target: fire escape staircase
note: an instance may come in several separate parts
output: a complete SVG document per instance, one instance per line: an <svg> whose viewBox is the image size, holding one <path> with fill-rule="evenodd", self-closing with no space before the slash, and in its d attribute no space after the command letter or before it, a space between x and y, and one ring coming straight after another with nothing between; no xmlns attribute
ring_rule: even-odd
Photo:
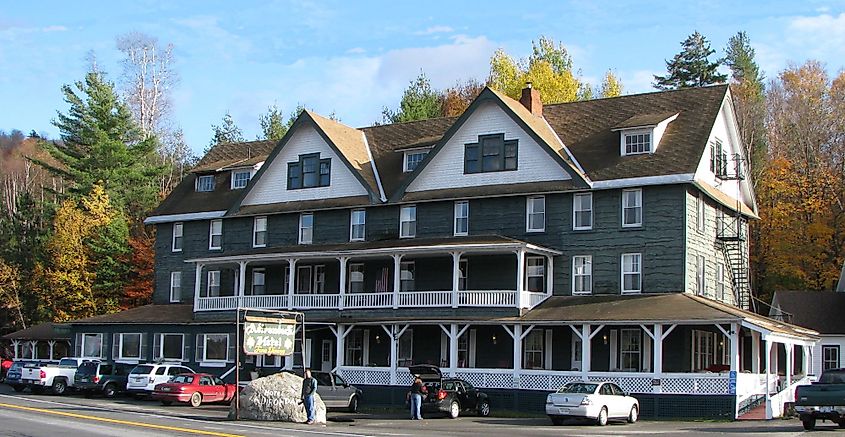
<svg viewBox="0 0 845 437"><path fill-rule="evenodd" d="M741 213L741 201L737 199L737 204L733 211L725 215L717 225L717 244L721 250L728 265L728 274L733 288L736 305L741 308L751 310L754 303L751 293L751 284L747 235L747 227ZM727 159L722 159L718 166L720 170L717 176L724 183L735 180L737 184L737 192L739 192L741 181L745 179L745 171L744 160L741 155L734 155L732 160L735 165L734 171L729 173L727 169Z"/></svg>

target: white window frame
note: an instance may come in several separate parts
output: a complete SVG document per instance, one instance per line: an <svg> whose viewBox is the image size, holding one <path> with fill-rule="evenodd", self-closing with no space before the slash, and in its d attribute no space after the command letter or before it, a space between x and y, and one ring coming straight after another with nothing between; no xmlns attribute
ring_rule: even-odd
<svg viewBox="0 0 845 437"><path fill-rule="evenodd" d="M222 219L216 219L209 222L209 250L220 250L222 247L223 227L223 223ZM214 243L214 237L219 235L219 245L215 246ZM214 230L216 226L218 229Z"/></svg>
<svg viewBox="0 0 845 437"><path fill-rule="evenodd" d="M400 367L407 367L413 363L413 344L414 346L413 337L413 328L407 328L397 340L397 365Z"/></svg>
<svg viewBox="0 0 845 437"><path fill-rule="evenodd" d="M702 296L706 295L706 261L705 257L701 255L696 255L696 287L695 294Z"/></svg>
<svg viewBox="0 0 845 437"><path fill-rule="evenodd" d="M620 152L621 156L625 156L645 154L649 154L653 152L654 148L654 133L653 129L632 129L623 131L620 137ZM648 136L648 141L636 144L644 144L643 150L639 150L630 152L627 151L627 139L630 137L639 136L641 135Z"/></svg>
<svg viewBox="0 0 845 437"><path fill-rule="evenodd" d="M525 289L530 291L529 286L531 282L531 278L540 278L540 282L542 286L540 291L533 291L536 292L546 292L546 279L547 271L545 257L541 256L527 256L526 259ZM540 273L536 274L538 270Z"/></svg>
<svg viewBox="0 0 845 437"><path fill-rule="evenodd" d="M572 220L573 230L591 230L593 227L593 197L592 193L577 193L573 195L573 215ZM589 223L585 225L585 224L578 225L578 213L589 212ZM584 198L587 198L589 202L589 209L579 209L583 206L583 202L579 202L579 200Z"/></svg>
<svg viewBox="0 0 845 437"><path fill-rule="evenodd" d="M365 272L364 263L349 263L348 266L349 271L348 274L348 279L347 292L352 293L357 293L364 292L365 282ZM361 283L360 290L354 291L352 283ZM360 277L360 281L356 280L359 275Z"/></svg>
<svg viewBox="0 0 845 437"><path fill-rule="evenodd" d="M182 271L175 271L171 272L170 279L170 302L173 303L181 302L181 287Z"/></svg>
<svg viewBox="0 0 845 437"><path fill-rule="evenodd" d="M705 203L702 194L698 194L700 195L696 198L696 228L699 233L704 233L706 228Z"/></svg>
<svg viewBox="0 0 845 437"><path fill-rule="evenodd" d="M79 351L81 357L86 358L99 358L103 357L104 346L103 341L104 341L102 333L81 333L79 338L81 343ZM85 355L85 348L86 338L90 336L98 338L100 347L98 354L94 355Z"/></svg>
<svg viewBox="0 0 845 437"><path fill-rule="evenodd" d="M229 357L229 334L225 333L206 333L204 334L199 334L202 338L203 346L203 353L202 360L196 359L196 361L200 362L202 367L203 363L224 363L228 361ZM225 357L222 359L208 359L208 342L209 338L215 336L223 336L226 338Z"/></svg>
<svg viewBox="0 0 845 437"><path fill-rule="evenodd" d="M365 241L366 237L366 209L353 209L350 213L350 242L359 241Z"/></svg>
<svg viewBox="0 0 845 437"><path fill-rule="evenodd" d="M522 365L524 369L531 369L540 370L545 369L546 360L545 357L545 329L534 329L523 339L523 352ZM540 358L534 362L539 364L539 366L529 366L529 356L533 356L536 358Z"/></svg>
<svg viewBox="0 0 845 437"><path fill-rule="evenodd" d="M643 283L642 272L643 268L642 263L642 253L626 253L621 255L620 260L620 269L621 275L620 277L621 281L620 286L621 294L638 294L642 292L642 281ZM639 288L625 290L625 275L638 275ZM629 257L636 257L636 264L632 263L632 267L635 266L639 268L636 270L626 271L626 265L625 260Z"/></svg>
<svg viewBox="0 0 845 437"><path fill-rule="evenodd" d="M301 213L300 216L299 221L298 244L303 245L308 245L313 243L314 217L314 213ZM306 217L310 217L310 226L304 226L304 221ZM309 232L307 236L305 235L306 231Z"/></svg>
<svg viewBox="0 0 845 437"><path fill-rule="evenodd" d="M530 233L541 232L545 232L545 219L546 213L545 196L531 196L526 199L526 232ZM542 222L542 228L531 228L531 215L537 215L542 217L541 224ZM535 203L542 204L542 212L537 212Z"/></svg>
<svg viewBox="0 0 845 437"><path fill-rule="evenodd" d="M362 366L367 364L364 359L365 352L364 350L366 341L364 336L369 334L369 330L366 330L358 328L354 328L348 335L346 342L346 349L344 352L344 364L351 366Z"/></svg>
<svg viewBox="0 0 845 437"><path fill-rule="evenodd" d="M405 205L400 208L399 233L400 238L414 238L416 235L416 205ZM408 224L407 229L406 228L405 224Z"/></svg>
<svg viewBox="0 0 845 437"><path fill-rule="evenodd" d="M415 291L415 280L416 276L415 261L402 261L400 264L400 291ZM410 282L412 288L406 289L405 284ZM405 275L407 271L410 275ZM406 278L410 277L410 279Z"/></svg>
<svg viewBox="0 0 845 437"><path fill-rule="evenodd" d="M592 255L577 255L572 257L572 295L588 295L592 294ZM579 278L584 278L585 289L578 290L577 284L579 283ZM580 266L579 265L579 260L581 261Z"/></svg>
<svg viewBox="0 0 845 437"><path fill-rule="evenodd" d="M213 270L207 272L207 278L206 297L219 297L221 290L221 270ZM212 287L216 287L216 292L212 295Z"/></svg>
<svg viewBox="0 0 845 437"><path fill-rule="evenodd" d="M310 292L317 294L321 294L325 293L325 265L313 265L312 276L313 284Z"/></svg>
<svg viewBox="0 0 845 437"><path fill-rule="evenodd" d="M261 368L278 368L282 366L281 356L277 355L256 355L256 367Z"/></svg>
<svg viewBox="0 0 845 437"><path fill-rule="evenodd" d="M230 179L231 181L230 187L232 190L241 189L245 188L248 184L251 178L252 174L251 170L242 170L232 170ZM240 180L236 178L240 174L246 174L247 176L245 180Z"/></svg>
<svg viewBox="0 0 845 437"><path fill-rule="evenodd" d="M267 230L268 218L267 216L258 216L254 218L253 235L253 247L256 248L266 247L267 243L267 238L268 234ZM263 235L263 242L259 243L259 235Z"/></svg>
<svg viewBox="0 0 845 437"><path fill-rule="evenodd" d="M839 345L822 345L822 371L830 369L836 369L840 368L841 354L840 356L841 349ZM835 351L835 357L828 358L828 351Z"/></svg>
<svg viewBox="0 0 845 437"><path fill-rule="evenodd" d="M625 371L634 371L638 372L643 370L643 341L641 329L620 329L619 338L620 351L619 356L619 368ZM629 355L632 356L636 356L636 367L632 368L628 368L624 367L625 357ZM626 339L636 339L635 345L638 347L626 351Z"/></svg>
<svg viewBox="0 0 845 437"><path fill-rule="evenodd" d="M312 267L311 265L296 265L295 292L298 294L309 294L313 293L314 277Z"/></svg>
<svg viewBox="0 0 845 437"><path fill-rule="evenodd" d="M198 192L213 192L215 187L215 175L201 175L197 176L195 189ZM208 184L204 184L203 181L210 181L210 189L206 189Z"/></svg>
<svg viewBox="0 0 845 437"><path fill-rule="evenodd" d="M469 201L463 200L465 201L458 201L454 202L454 227L453 225L454 236L468 236L469 220Z"/></svg>
<svg viewBox="0 0 845 437"><path fill-rule="evenodd" d="M642 227L643 223L644 210L642 196L642 188L637 188L635 189L626 189L622 191L621 202L621 224L623 228L627 228ZM635 210L639 208L639 222L626 223L626 210ZM628 198L627 193L638 193L635 197L638 203L632 206L627 204Z"/></svg>
<svg viewBox="0 0 845 437"><path fill-rule="evenodd" d="M716 298L722 301L726 300L725 299L726 286L725 285L725 264L721 263L717 263L716 274Z"/></svg>
<svg viewBox="0 0 845 437"><path fill-rule="evenodd" d="M184 239L183 237L184 231L184 226L183 222L175 222L172 226L172 237L171 252L180 252L184 249L182 248ZM178 239L178 248L177 245L177 237Z"/></svg>
<svg viewBox="0 0 845 437"><path fill-rule="evenodd" d="M416 169L421 162L425 159L430 150L429 148L421 148L417 149L411 149L404 151L403 156L403 172L407 173L412 171ZM419 159L415 164L413 168L409 168L410 159L409 159L412 155L415 156L422 155Z"/></svg>
<svg viewBox="0 0 845 437"><path fill-rule="evenodd" d="M177 333L160 333L155 335L159 336L158 337L159 350L153 353L157 353L157 357L164 360L181 361L186 361L185 352L185 334ZM165 338L169 336L177 336L181 338L180 346L179 350L181 355L178 358L174 357L165 357L164 350L165 352Z"/></svg>
<svg viewBox="0 0 845 437"><path fill-rule="evenodd" d="M250 294L254 296L257 295L262 295L266 294L266 268L252 268L252 280L250 286ZM256 289L257 285L263 287L262 292L258 293ZM258 284L259 280L260 277L260 284Z"/></svg>
<svg viewBox="0 0 845 437"><path fill-rule="evenodd" d="M458 289L462 291L467 290L468 284L468 261L465 257L459 260L459 285Z"/></svg>
<svg viewBox="0 0 845 437"><path fill-rule="evenodd" d="M118 349L117 358L118 360L133 361L138 361L143 359L146 357L142 357L144 335L137 333L122 333L114 334L119 336L118 339ZM123 350L124 336L130 336L128 335L138 336L138 348L136 357L126 356L123 355Z"/></svg>

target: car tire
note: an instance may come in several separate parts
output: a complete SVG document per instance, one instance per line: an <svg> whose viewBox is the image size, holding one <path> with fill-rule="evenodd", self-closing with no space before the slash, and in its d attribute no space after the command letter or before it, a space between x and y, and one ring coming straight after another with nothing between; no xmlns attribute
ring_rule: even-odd
<svg viewBox="0 0 845 437"><path fill-rule="evenodd" d="M461 409L460 404L456 401L451 401L450 406L448 414L450 418L455 419L459 417Z"/></svg>
<svg viewBox="0 0 845 437"><path fill-rule="evenodd" d="M197 407L201 406L202 402L202 397L201 393L197 392L196 392L191 395L190 401L189 401L191 406L196 408Z"/></svg>
<svg viewBox="0 0 845 437"><path fill-rule="evenodd" d="M14 391L19 393L23 391L26 387L27 386L21 385L13 385L12 387Z"/></svg>
<svg viewBox="0 0 845 437"><path fill-rule="evenodd" d="M804 418L806 419L802 419L802 424L804 429L808 431L815 430L816 420L815 418Z"/></svg>
<svg viewBox="0 0 845 437"><path fill-rule="evenodd" d="M164 406L168 406L172 405L172 401L166 400L162 400L161 403Z"/></svg>
<svg viewBox="0 0 845 437"><path fill-rule="evenodd" d="M353 396L350 400L348 406L348 411L351 413L356 413L358 412L359 402L358 396Z"/></svg>
<svg viewBox="0 0 845 437"><path fill-rule="evenodd" d="M559 426L563 424L563 419L559 417L550 417L552 424L556 426Z"/></svg>
<svg viewBox="0 0 845 437"><path fill-rule="evenodd" d="M633 424L637 422L638 418L638 409L636 405L631 407L631 411L630 411L628 416L627 421L629 424Z"/></svg>
<svg viewBox="0 0 845 437"><path fill-rule="evenodd" d="M490 414L490 406L489 402L485 399L480 402L477 409L478 416L483 417L488 417Z"/></svg>
<svg viewBox="0 0 845 437"><path fill-rule="evenodd" d="M608 412L606 407L602 407L602 408L599 413L596 420L596 424L599 426L603 426L607 425L608 421Z"/></svg>
<svg viewBox="0 0 845 437"><path fill-rule="evenodd" d="M57 395L62 395L66 392L67 388L67 384L65 380L61 379L55 379L51 388L52 394Z"/></svg>
<svg viewBox="0 0 845 437"><path fill-rule="evenodd" d="M112 383L108 383L103 389L103 395L107 398L112 398L116 395L117 391L116 385Z"/></svg>

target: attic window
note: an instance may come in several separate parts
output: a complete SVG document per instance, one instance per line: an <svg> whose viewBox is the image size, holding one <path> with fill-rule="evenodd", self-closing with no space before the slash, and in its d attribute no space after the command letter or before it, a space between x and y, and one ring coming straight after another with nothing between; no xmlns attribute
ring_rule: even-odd
<svg viewBox="0 0 845 437"><path fill-rule="evenodd" d="M214 180L214 175L205 175L197 177L196 191L201 192L210 192L214 190L215 181Z"/></svg>
<svg viewBox="0 0 845 437"><path fill-rule="evenodd" d="M331 159L329 158L320 159L319 153L314 154L300 155L298 162L288 162L288 181L287 190L295 189L319 187L326 187L330 185Z"/></svg>
<svg viewBox="0 0 845 437"><path fill-rule="evenodd" d="M652 149L651 146L651 140L652 134L651 130L646 131L624 133L625 155L641 154L646 153L650 153Z"/></svg>
<svg viewBox="0 0 845 437"><path fill-rule="evenodd" d="M494 134L490 135L479 135L477 143L471 143L465 144L464 174L503 171L517 170L517 162L518 140L514 139L510 140L504 140L504 134Z"/></svg>
<svg viewBox="0 0 845 437"><path fill-rule="evenodd" d="M232 172L232 189L242 189L246 187L251 177L251 170L238 170Z"/></svg>
<svg viewBox="0 0 845 437"><path fill-rule="evenodd" d="M418 165L422 162L429 152L429 149L416 149L412 150L405 151L404 155L403 172L411 172L415 170Z"/></svg>

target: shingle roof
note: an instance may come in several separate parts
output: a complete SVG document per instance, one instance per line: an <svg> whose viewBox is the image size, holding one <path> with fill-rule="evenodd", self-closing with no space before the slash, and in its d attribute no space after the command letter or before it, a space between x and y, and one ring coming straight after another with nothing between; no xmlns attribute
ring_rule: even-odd
<svg viewBox="0 0 845 437"><path fill-rule="evenodd" d="M65 330L57 329L60 325L52 322L47 322L7 334L1 337L3 340L69 340L70 338L69 334Z"/></svg>
<svg viewBox="0 0 845 437"><path fill-rule="evenodd" d="M845 293L824 291L776 291L773 300L773 305L792 316L792 323L812 329L822 334L840 334L845 335Z"/></svg>
<svg viewBox="0 0 845 437"><path fill-rule="evenodd" d="M112 324L130 323L153 324L186 324L195 323L193 316L193 308L191 304L151 304L115 313L74 320L66 323L73 325L89 325Z"/></svg>
<svg viewBox="0 0 845 437"><path fill-rule="evenodd" d="M612 129L626 129L640 127L654 126L674 116L678 112L662 112L664 113L652 114L637 114L632 116L620 123L612 127Z"/></svg>

